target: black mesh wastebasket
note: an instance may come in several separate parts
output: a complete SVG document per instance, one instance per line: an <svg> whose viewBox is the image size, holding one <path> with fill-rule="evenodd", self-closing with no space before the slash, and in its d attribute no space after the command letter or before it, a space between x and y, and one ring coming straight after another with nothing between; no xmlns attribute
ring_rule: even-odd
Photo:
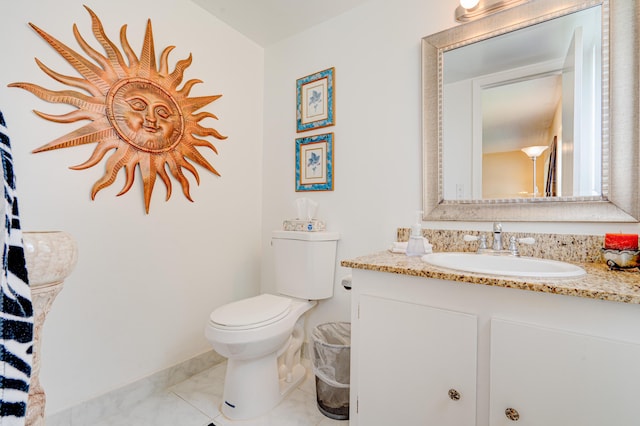
<svg viewBox="0 0 640 426"><path fill-rule="evenodd" d="M344 322L334 322L319 325L312 331L311 335L313 343L312 362L316 383L317 406L324 415L333 419L342 420L349 420L350 359L350 323Z"/></svg>

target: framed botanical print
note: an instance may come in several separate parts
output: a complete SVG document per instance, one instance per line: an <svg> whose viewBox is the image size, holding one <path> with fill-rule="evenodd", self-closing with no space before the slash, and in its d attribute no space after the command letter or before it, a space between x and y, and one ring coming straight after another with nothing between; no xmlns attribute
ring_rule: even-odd
<svg viewBox="0 0 640 426"><path fill-rule="evenodd" d="M329 69L312 74L297 80L296 88L297 96L297 132L301 132L313 129L330 126L335 124L334 98L335 94L335 68L329 68Z"/></svg>
<svg viewBox="0 0 640 426"><path fill-rule="evenodd" d="M333 153L333 143L334 137L333 133L329 133L301 138L296 139L295 150L295 180L296 191L332 191L334 184Z"/></svg>

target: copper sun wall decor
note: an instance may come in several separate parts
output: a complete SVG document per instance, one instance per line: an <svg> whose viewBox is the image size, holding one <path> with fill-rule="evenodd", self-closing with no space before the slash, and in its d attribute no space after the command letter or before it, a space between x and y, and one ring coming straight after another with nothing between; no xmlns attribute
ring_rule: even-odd
<svg viewBox="0 0 640 426"><path fill-rule="evenodd" d="M73 90L52 91L30 83L19 82L8 85L26 90L48 102L72 105L77 110L61 115L50 115L35 110L36 115L53 122L66 123L88 120L92 122L33 150L34 153L92 143L98 144L88 161L70 168L76 170L86 169L98 164L112 150L106 161L106 172L93 186L90 198L95 199L97 192L113 183L121 169L125 169L126 181L118 196L124 194L133 186L136 165L143 180L145 209L148 214L155 178L159 176L167 188L166 200L170 199L172 186L167 168L181 185L185 197L192 201L189 191L189 183L182 169L189 171L199 184L199 175L192 162L198 164L216 175L220 175L196 148L205 146L218 154L214 144L195 136L227 139L216 130L199 124L205 118L218 118L210 112L195 112L223 95L188 97L191 88L202 80L190 79L180 88L186 68L191 65L192 57L178 61L172 73L168 69L168 55L175 46L168 46L163 50L157 69L151 23L148 19L142 50L138 59L126 39L126 24L120 29L120 40L126 60L116 45L106 36L102 24L94 12L85 6L91 17L93 34L104 50L107 56L92 48L82 37L74 23L73 30L75 38L82 49L95 63L84 57L31 23L32 28L78 71L82 78L59 74L44 65L36 58L37 65L49 76L59 82L85 91L86 93Z"/></svg>

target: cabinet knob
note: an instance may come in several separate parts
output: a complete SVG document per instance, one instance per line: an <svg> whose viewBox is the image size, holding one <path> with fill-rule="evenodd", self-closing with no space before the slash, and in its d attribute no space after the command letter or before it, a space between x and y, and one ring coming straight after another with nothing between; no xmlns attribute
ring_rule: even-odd
<svg viewBox="0 0 640 426"><path fill-rule="evenodd" d="M458 391L454 389L450 389L448 392L448 395L451 400L456 401L460 400L461 396L461 395Z"/></svg>
<svg viewBox="0 0 640 426"><path fill-rule="evenodd" d="M512 421L516 421L519 420L520 416L517 410L513 408L508 408L505 410L505 414L508 419Z"/></svg>

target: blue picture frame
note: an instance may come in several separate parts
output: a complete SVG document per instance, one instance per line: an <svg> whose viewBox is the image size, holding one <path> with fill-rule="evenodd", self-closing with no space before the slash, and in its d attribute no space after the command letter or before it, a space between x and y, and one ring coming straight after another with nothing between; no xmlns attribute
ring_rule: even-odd
<svg viewBox="0 0 640 426"><path fill-rule="evenodd" d="M300 138L296 139L295 148L295 189L297 192L304 191L332 191L334 187L334 143L334 133L327 133L318 135Z"/></svg>
<svg viewBox="0 0 640 426"><path fill-rule="evenodd" d="M335 124L335 68L330 68L304 77L297 80L296 85L296 93L297 103L296 110L297 132L301 132L324 127L330 126Z"/></svg>

